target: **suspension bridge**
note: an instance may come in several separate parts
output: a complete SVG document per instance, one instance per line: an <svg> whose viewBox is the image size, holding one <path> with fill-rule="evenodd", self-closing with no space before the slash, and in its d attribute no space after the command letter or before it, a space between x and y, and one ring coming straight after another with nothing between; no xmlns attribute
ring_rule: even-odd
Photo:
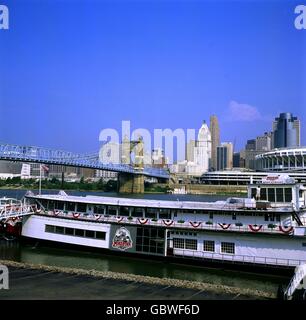
<svg viewBox="0 0 306 320"><path fill-rule="evenodd" d="M50 149L41 147L13 145L9 144L0 144L0 160L29 163L36 163L54 165L68 166L101 170L110 171L119 173L118 178L122 192L141 193L143 189L141 185L144 181L144 176L168 180L170 176L169 172L164 169L147 166L138 167L128 164L124 164L102 163L99 159L99 153L81 154L59 150Z"/></svg>

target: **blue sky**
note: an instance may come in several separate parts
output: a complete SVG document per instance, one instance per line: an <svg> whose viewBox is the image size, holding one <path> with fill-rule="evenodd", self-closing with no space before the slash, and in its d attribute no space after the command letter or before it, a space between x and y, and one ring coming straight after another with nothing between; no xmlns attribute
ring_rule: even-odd
<svg viewBox="0 0 306 320"><path fill-rule="evenodd" d="M222 141L235 141L236 150L242 148L247 140L271 129L271 120L281 112L292 112L302 120L302 143L306 145L306 30L296 30L294 26L294 8L302 1L110 1L30 1L26 0L12 1L2 0L0 4L6 4L10 11L10 30L0 30L0 142L43 146L81 152L97 150L99 146L99 132L104 128L120 129L122 120L130 120L133 128L172 128L200 128L203 119L208 120L211 114L216 114L220 119Z"/></svg>

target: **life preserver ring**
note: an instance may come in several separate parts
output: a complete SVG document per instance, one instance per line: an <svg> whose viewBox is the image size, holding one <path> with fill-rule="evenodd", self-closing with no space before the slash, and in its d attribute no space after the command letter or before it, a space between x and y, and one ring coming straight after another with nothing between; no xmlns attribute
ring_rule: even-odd
<svg viewBox="0 0 306 320"><path fill-rule="evenodd" d="M167 226L171 226L174 222L173 220L163 220L165 219L162 220L165 225Z"/></svg>
<svg viewBox="0 0 306 320"><path fill-rule="evenodd" d="M94 214L95 220L99 220L101 216L99 214L95 214L95 216Z"/></svg>
<svg viewBox="0 0 306 320"><path fill-rule="evenodd" d="M250 224L248 225L251 231L252 230L253 232L257 232L261 230L262 226L262 225L257 226L259 225L252 225Z"/></svg>
<svg viewBox="0 0 306 320"><path fill-rule="evenodd" d="M53 213L53 215L58 216L59 215L59 211L54 210Z"/></svg>
<svg viewBox="0 0 306 320"><path fill-rule="evenodd" d="M285 226L281 226L280 224L279 229L280 231L286 234L288 234L292 232L293 230L293 226L287 226L289 227Z"/></svg>
<svg viewBox="0 0 306 320"><path fill-rule="evenodd" d="M37 208L36 211L36 213L40 213L41 211L42 210Z"/></svg>
<svg viewBox="0 0 306 320"><path fill-rule="evenodd" d="M74 218L79 218L80 214L81 213L78 213L74 212L73 215Z"/></svg>
<svg viewBox="0 0 306 320"><path fill-rule="evenodd" d="M218 224L223 230L227 230L231 225L232 224L221 223L223 224L219 223Z"/></svg>
<svg viewBox="0 0 306 320"><path fill-rule="evenodd" d="M201 224L201 222L199 222L193 221L195 222L191 221L189 222L192 227L194 228L198 228Z"/></svg>
<svg viewBox="0 0 306 320"><path fill-rule="evenodd" d="M148 218L138 218L139 223L142 224L146 224L148 222Z"/></svg>

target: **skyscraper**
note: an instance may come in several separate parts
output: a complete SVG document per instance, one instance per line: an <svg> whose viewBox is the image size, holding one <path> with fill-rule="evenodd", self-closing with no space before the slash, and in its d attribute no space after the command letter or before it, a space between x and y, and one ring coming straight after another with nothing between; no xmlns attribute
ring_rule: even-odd
<svg viewBox="0 0 306 320"><path fill-rule="evenodd" d="M203 123L199 131L198 136L194 150L194 163L196 164L197 168L197 172L199 175L208 171L210 167L211 159L211 134L209 129L205 121L203 121Z"/></svg>
<svg viewBox="0 0 306 320"><path fill-rule="evenodd" d="M194 150L196 143L196 141L195 140L191 140L187 143L186 150L186 160L190 162L194 162Z"/></svg>
<svg viewBox="0 0 306 320"><path fill-rule="evenodd" d="M213 115L210 118L210 122L211 142L211 166L215 169L217 169L217 148L220 144L220 130L217 116Z"/></svg>
<svg viewBox="0 0 306 320"><path fill-rule="evenodd" d="M229 142L225 143L223 143L219 146L217 148L217 170L232 169L233 167L233 144Z"/></svg>
<svg viewBox="0 0 306 320"><path fill-rule="evenodd" d="M256 151L270 151L272 148L272 133L270 132L265 132L263 136L257 136L256 139Z"/></svg>
<svg viewBox="0 0 306 320"><path fill-rule="evenodd" d="M272 126L273 132L273 148L280 148L295 147L300 146L300 121L297 117L293 117L292 113L281 113L273 122Z"/></svg>

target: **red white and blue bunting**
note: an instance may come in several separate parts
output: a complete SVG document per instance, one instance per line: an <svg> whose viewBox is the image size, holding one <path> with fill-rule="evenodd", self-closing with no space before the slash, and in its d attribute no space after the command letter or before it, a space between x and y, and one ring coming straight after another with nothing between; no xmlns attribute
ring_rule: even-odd
<svg viewBox="0 0 306 320"><path fill-rule="evenodd" d="M139 223L142 224L146 224L148 222L148 218L138 218Z"/></svg>
<svg viewBox="0 0 306 320"><path fill-rule="evenodd" d="M286 234L288 234L292 232L293 231L293 227L291 226L281 226L280 224L279 229L280 231Z"/></svg>
<svg viewBox="0 0 306 320"><path fill-rule="evenodd" d="M218 224L223 230L227 230L231 225L231 224L222 223L221 225L220 223Z"/></svg>
<svg viewBox="0 0 306 320"><path fill-rule="evenodd" d="M173 220L162 220L165 225L167 226L171 226L174 222Z"/></svg>
<svg viewBox="0 0 306 320"><path fill-rule="evenodd" d="M194 228L198 228L201 224L201 222L191 221L189 222L192 227Z"/></svg>
<svg viewBox="0 0 306 320"><path fill-rule="evenodd" d="M124 218L125 217L117 216L116 219L119 224Z"/></svg>
<svg viewBox="0 0 306 320"><path fill-rule="evenodd" d="M249 225L250 230L254 232L258 232L262 229L262 225L255 225L257 224L253 225L249 224L248 227Z"/></svg>

